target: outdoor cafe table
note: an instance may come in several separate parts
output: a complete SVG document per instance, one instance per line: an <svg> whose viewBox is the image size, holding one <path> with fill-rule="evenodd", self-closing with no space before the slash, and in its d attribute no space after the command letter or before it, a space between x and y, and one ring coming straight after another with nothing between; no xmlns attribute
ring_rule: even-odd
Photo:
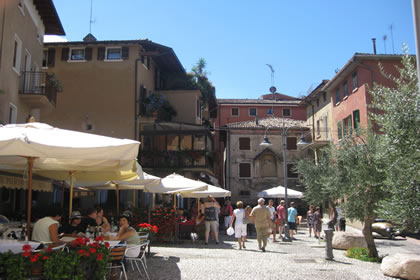
<svg viewBox="0 0 420 280"><path fill-rule="evenodd" d="M120 240L104 240L104 242L108 242L110 246L110 247L114 247L125 244L125 242ZM66 243L70 243L78 237L64 237L60 239L60 240ZM94 239L90 239L90 242L95 242L95 240Z"/></svg>
<svg viewBox="0 0 420 280"><path fill-rule="evenodd" d="M10 251L13 253L17 254L22 252L22 247L25 245L31 245L31 248L35 249L42 243L32 241L24 242L26 241L8 240L0 240L0 253L6 253L4 252Z"/></svg>

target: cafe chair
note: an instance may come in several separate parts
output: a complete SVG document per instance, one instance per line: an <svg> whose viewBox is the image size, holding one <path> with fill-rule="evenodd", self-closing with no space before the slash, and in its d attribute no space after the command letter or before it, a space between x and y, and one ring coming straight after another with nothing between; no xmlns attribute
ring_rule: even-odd
<svg viewBox="0 0 420 280"><path fill-rule="evenodd" d="M126 261L130 263L131 263L132 270L134 270L133 263L134 263L140 275L141 276L142 276L142 272L141 272L139 264L141 265L143 269L147 279L150 280L147 270L146 256L146 252L147 246L148 246L150 241L148 240L146 241L140 245L128 248L128 250L137 250L139 246L140 248L140 252L138 256L136 257L126 257Z"/></svg>
<svg viewBox="0 0 420 280"><path fill-rule="evenodd" d="M120 246L118 247L111 247L110 250L110 260L107 267L110 271L111 277L112 275L113 270L114 270L118 268L121 269L120 276L119 278L121 278L121 273L125 274L124 275L125 280L127 280L127 276L123 261L127 247L125 246Z"/></svg>

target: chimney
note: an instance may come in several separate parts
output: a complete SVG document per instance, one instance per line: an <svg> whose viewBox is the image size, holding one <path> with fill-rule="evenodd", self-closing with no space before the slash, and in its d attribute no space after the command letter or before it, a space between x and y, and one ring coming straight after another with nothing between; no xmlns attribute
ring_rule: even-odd
<svg viewBox="0 0 420 280"><path fill-rule="evenodd" d="M376 38L372 38L373 47L373 51L376 56Z"/></svg>
<svg viewBox="0 0 420 280"><path fill-rule="evenodd" d="M90 33L86 35L83 39L84 42L93 42L98 40Z"/></svg>

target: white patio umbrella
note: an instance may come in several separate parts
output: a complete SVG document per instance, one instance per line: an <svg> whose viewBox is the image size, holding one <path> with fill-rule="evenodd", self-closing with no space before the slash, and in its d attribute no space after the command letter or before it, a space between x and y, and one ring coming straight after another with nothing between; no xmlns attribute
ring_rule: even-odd
<svg viewBox="0 0 420 280"><path fill-rule="evenodd" d="M65 180L70 177L71 186L70 195L70 213L72 209L72 195L73 179L75 178L87 181L96 181L110 179L118 180L131 178L135 178L136 172L135 160L138 154L139 142L126 139L120 139L73 131L56 128L42 123L29 123L25 124L15 124L0 126L0 169L11 171L28 170L28 207L27 214L29 235L30 229L32 190L32 172L36 173L46 177L61 180Z"/></svg>
<svg viewBox="0 0 420 280"><path fill-rule="evenodd" d="M174 173L161 179L161 184L157 186L145 186L145 191L148 192L154 193L171 194L175 194L194 191L200 191L207 190L208 186L207 183L190 179L178 174Z"/></svg>
<svg viewBox="0 0 420 280"><path fill-rule="evenodd" d="M208 185L208 189L203 191L198 191L186 192L182 193L182 196L186 198L204 198L209 196L210 195L214 197L226 197L231 196L231 192L225 189L217 187L212 185Z"/></svg>
<svg viewBox="0 0 420 280"><path fill-rule="evenodd" d="M285 197L285 188L281 186L276 186L278 187L271 188L257 193L258 198L259 197L266 198L281 198ZM288 188L288 198L301 198L303 197L303 193L292 189Z"/></svg>

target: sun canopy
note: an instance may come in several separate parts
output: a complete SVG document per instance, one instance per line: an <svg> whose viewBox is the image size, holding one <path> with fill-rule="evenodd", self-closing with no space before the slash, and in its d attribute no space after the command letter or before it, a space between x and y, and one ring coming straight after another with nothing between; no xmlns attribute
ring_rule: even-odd
<svg viewBox="0 0 420 280"><path fill-rule="evenodd" d="M208 185L208 189L203 191L198 191L186 192L182 193L182 197L187 198L204 198L209 196L210 195L214 197L226 197L231 196L231 192L225 189L217 187L212 185Z"/></svg>
<svg viewBox="0 0 420 280"><path fill-rule="evenodd" d="M279 186L265 190L261 191L263 192L258 192L257 195L258 197L267 198L284 198L285 196L285 188L281 186ZM288 198L301 198L303 197L303 193L292 189L288 188L287 194L288 192Z"/></svg>
<svg viewBox="0 0 420 280"><path fill-rule="evenodd" d="M145 192L157 193L168 194L173 194L196 191L202 191L207 190L208 184L200 181L196 181L185 177L181 175L175 173L165 177L161 179L161 184L158 186L145 186Z"/></svg>
<svg viewBox="0 0 420 280"><path fill-rule="evenodd" d="M74 175L77 180L90 181L108 180L113 179L117 180L133 178L137 176L134 163L138 153L139 142L126 139L121 139L73 131L56 128L42 123L29 123L25 124L13 124L0 126L0 168L4 170L23 170L27 164L27 157L35 158L33 169L34 173L50 178L60 180L68 179L70 171L75 171Z"/></svg>

